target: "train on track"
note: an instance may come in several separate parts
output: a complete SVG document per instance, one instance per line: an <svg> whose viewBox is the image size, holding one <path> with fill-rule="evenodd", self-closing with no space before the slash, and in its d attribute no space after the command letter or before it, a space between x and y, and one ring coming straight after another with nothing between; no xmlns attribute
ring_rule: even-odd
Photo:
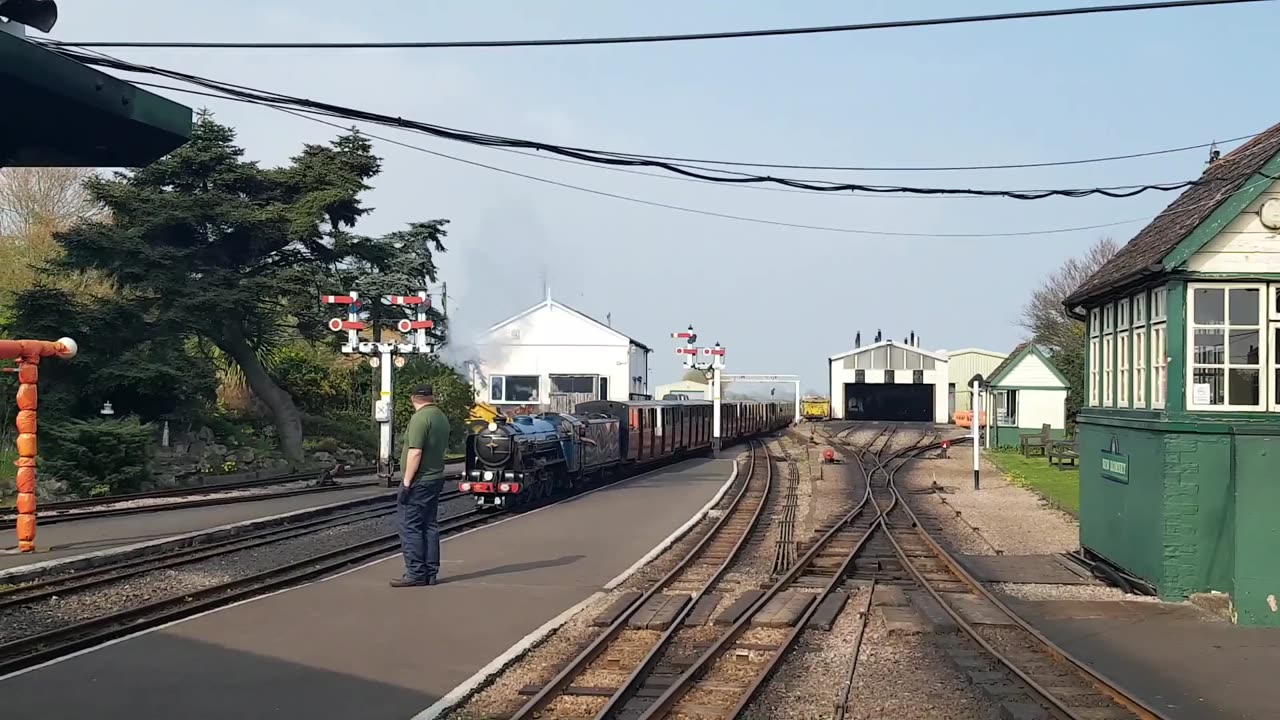
<svg viewBox="0 0 1280 720"><path fill-rule="evenodd" d="M710 401L685 400L681 401L592 401L578 404L572 414L552 413L505 418L497 416L486 428L470 433L466 439L464 476L458 490L475 496L478 508L510 508L535 502L560 492L589 485L622 474L629 474L679 459L706 453L712 449L713 406ZM722 446L787 427L795 419L793 403L740 401L721 403Z"/></svg>

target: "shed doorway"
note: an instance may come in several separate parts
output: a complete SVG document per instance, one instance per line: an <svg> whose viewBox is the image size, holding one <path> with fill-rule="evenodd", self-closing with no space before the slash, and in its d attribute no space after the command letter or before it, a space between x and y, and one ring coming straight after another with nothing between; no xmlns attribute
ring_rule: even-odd
<svg viewBox="0 0 1280 720"><path fill-rule="evenodd" d="M931 384L884 384L850 383L844 385L845 420L912 422L934 422L933 408L935 387Z"/></svg>

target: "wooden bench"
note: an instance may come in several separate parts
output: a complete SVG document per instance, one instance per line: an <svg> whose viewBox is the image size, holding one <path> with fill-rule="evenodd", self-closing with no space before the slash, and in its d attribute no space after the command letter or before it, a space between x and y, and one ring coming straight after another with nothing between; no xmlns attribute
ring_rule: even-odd
<svg viewBox="0 0 1280 720"><path fill-rule="evenodd" d="M1053 443L1047 453L1049 463L1051 466L1056 464L1060 470L1066 470L1068 465L1078 467L1079 453L1079 443L1077 439L1072 441L1058 441Z"/></svg>
<svg viewBox="0 0 1280 720"><path fill-rule="evenodd" d="M1050 428L1050 424L1043 424L1040 432L1032 434L1024 434L1020 435L1020 450L1024 457L1030 457L1031 453L1037 450L1042 454L1047 454L1052 442Z"/></svg>

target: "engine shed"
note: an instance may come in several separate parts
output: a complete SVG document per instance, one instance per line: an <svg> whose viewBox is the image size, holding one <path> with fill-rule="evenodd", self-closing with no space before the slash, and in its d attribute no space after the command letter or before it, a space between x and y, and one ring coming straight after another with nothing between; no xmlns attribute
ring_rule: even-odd
<svg viewBox="0 0 1280 720"><path fill-rule="evenodd" d="M1181 600L1198 593L1219 592L1230 596L1234 621L1244 625L1280 626L1280 567L1273 554L1280 541L1280 481L1280 209L1280 128L1278 124L1209 164L1198 184L1190 187L1065 301L1066 308L1086 323L1087 360L1085 406L1077 416L1081 478L1080 542L1085 552L1153 586L1164 600Z"/></svg>
<svg viewBox="0 0 1280 720"><path fill-rule="evenodd" d="M919 338L913 335L903 342L887 340L851 350L829 357L830 406L832 419L882 421L947 423L949 410L948 359L946 355L925 350L919 347Z"/></svg>

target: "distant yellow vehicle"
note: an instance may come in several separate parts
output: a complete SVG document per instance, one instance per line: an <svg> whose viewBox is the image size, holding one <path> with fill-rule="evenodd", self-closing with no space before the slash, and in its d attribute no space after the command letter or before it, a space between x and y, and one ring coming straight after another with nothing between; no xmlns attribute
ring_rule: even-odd
<svg viewBox="0 0 1280 720"><path fill-rule="evenodd" d="M801 413L803 418L809 420L827 420L830 416L830 403L829 399L820 397L803 397L801 403Z"/></svg>

